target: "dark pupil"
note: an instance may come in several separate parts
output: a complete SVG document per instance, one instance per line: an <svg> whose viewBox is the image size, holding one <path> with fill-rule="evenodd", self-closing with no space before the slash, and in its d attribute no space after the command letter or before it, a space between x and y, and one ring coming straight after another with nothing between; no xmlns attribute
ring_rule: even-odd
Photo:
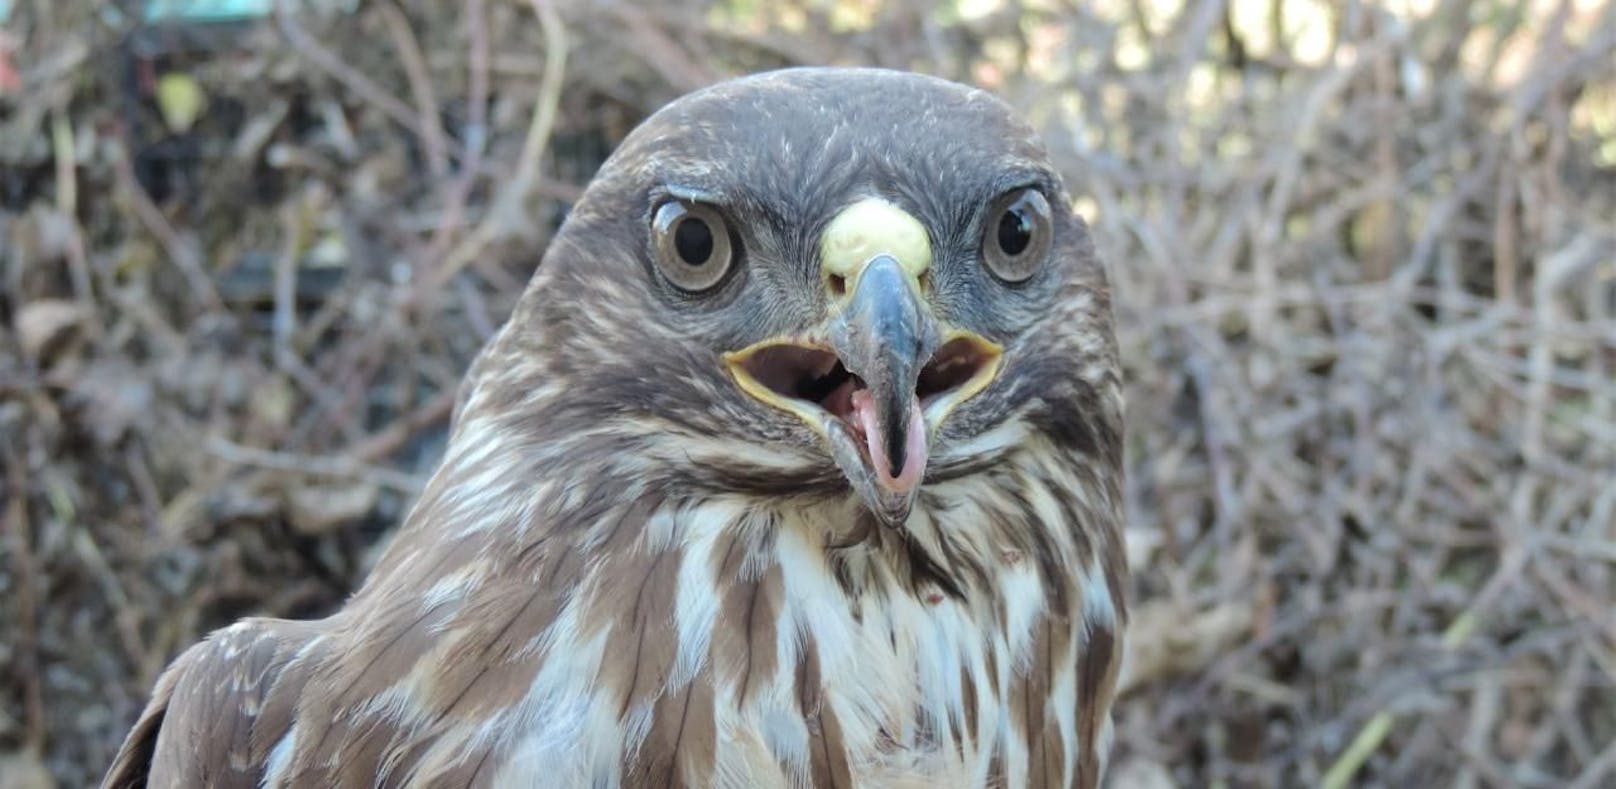
<svg viewBox="0 0 1616 789"><path fill-rule="evenodd" d="M708 262L712 255L714 244L711 229L705 221L695 218L688 218L678 223L674 233L674 246L681 260L690 266L700 266Z"/></svg>
<svg viewBox="0 0 1616 789"><path fill-rule="evenodd" d="M1006 255L1014 257L1027 249L1032 239L1032 219L1026 212L1018 209L1009 209L1002 214L998 224L997 237L1000 248Z"/></svg>

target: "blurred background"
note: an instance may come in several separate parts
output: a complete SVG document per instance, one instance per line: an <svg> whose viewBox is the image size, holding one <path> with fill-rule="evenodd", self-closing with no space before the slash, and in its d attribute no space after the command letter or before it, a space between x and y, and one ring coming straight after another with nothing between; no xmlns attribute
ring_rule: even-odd
<svg viewBox="0 0 1616 789"><path fill-rule="evenodd" d="M626 131L670 98L731 75L796 64L871 64L928 72L995 90L1040 127L1112 270L1129 399L1129 505L1133 619L1110 785L1117 787L1602 787L1616 785L1616 10L1610 0L1232 0L1037 0L568 3L545 0L0 0L0 769L0 788L93 785L165 662L206 633L243 615L322 616L352 589L440 456L454 388L471 357L506 315L572 200Z"/></svg>

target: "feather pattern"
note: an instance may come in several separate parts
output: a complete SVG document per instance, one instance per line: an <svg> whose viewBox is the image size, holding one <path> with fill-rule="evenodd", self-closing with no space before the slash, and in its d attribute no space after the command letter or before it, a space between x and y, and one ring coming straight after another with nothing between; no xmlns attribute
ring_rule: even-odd
<svg viewBox="0 0 1616 789"><path fill-rule="evenodd" d="M1121 398L1105 283L1079 224L1072 232L1069 272L1007 344L1001 391L972 400L940 434L920 498L901 530L877 523L822 454L796 449L791 429L716 374L715 352L697 350L653 290L583 247L592 230L611 247L612 189L645 174L630 142L622 162L609 166L561 235L511 321L478 359L458 405L448 455L373 574L342 610L322 621L244 620L186 651L162 677L103 786L312 786L853 787L869 786L1096 787L1102 772L1125 617L1121 541ZM924 105L938 89L900 84Z"/></svg>

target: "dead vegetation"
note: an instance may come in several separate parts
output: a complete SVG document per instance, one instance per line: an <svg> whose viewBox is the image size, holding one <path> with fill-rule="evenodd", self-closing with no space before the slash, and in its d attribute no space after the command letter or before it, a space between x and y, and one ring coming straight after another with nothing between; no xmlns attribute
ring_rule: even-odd
<svg viewBox="0 0 1616 789"><path fill-rule="evenodd" d="M922 70L994 88L1043 128L1109 258L1129 376L1134 648L1117 726L1116 786L1606 786L1616 782L1616 46L1616 5L1586 0L1317 5L1311 2L963 3L943 11L909 2L563 4L531 0L283 0L266 21L186 26L143 22L142 3L19 1L0 35L0 633L0 787L93 784L161 667L182 647L240 615L315 616L339 603L435 461L455 384L471 356L507 312L564 209L618 139L659 103L729 74L799 63L871 64Z"/></svg>

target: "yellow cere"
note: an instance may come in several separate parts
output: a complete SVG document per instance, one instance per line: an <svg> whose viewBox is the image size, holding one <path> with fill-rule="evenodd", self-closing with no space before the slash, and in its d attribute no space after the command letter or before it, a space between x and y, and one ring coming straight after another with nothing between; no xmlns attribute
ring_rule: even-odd
<svg viewBox="0 0 1616 789"><path fill-rule="evenodd" d="M928 234L919 220L893 204L878 198L865 198L843 210L827 226L821 238L821 265L825 277L838 276L845 281L850 292L856 288L858 276L867 262L876 255L887 254L896 259L911 281L916 284L929 267L932 258Z"/></svg>

